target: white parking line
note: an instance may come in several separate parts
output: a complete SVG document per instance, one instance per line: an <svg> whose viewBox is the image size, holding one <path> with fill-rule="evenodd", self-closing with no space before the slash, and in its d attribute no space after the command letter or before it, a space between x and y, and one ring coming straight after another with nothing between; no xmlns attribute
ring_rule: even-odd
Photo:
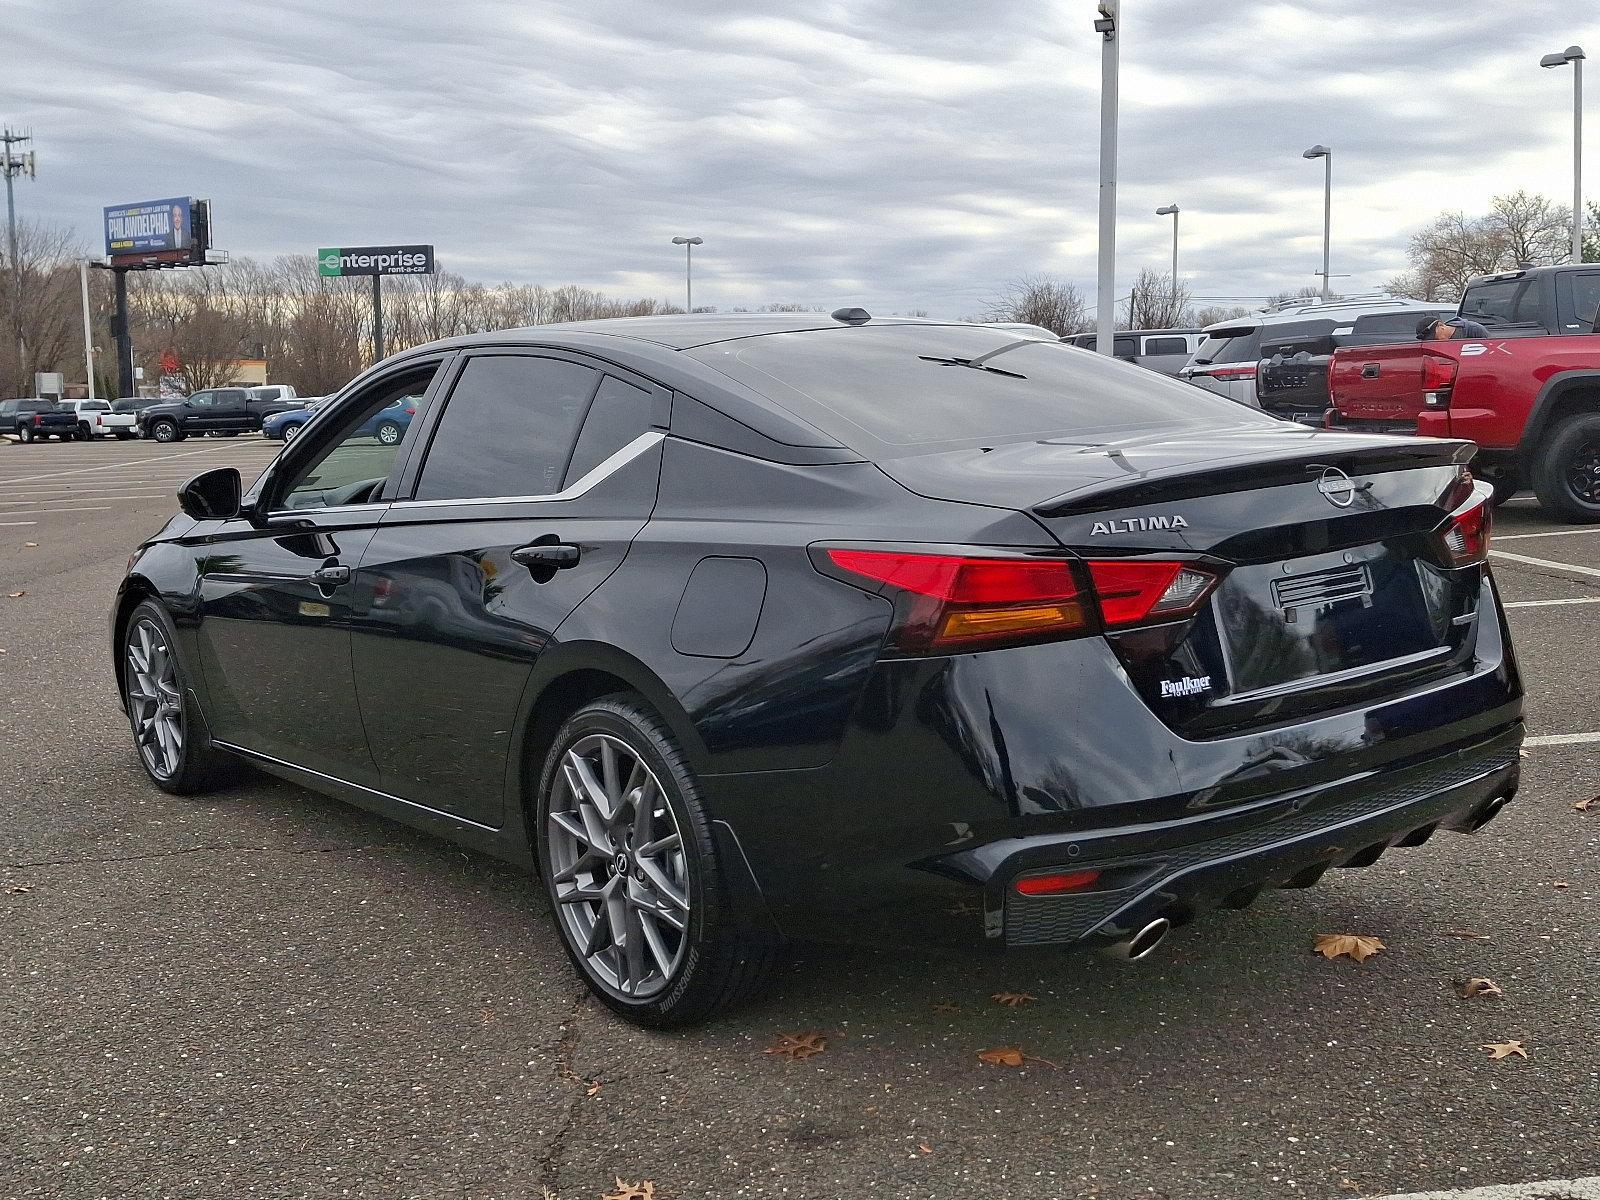
<svg viewBox="0 0 1600 1200"><path fill-rule="evenodd" d="M1514 562L1572 572L1593 577L1600 578L1600 569L1495 550L1491 550L1491 555Z"/></svg>
<svg viewBox="0 0 1600 1200"><path fill-rule="evenodd" d="M111 511L113 506L100 506L100 507L60 509L44 509L7 512L3 515L8 517L25 516L56 515L70 515L83 512L106 511Z"/></svg>
<svg viewBox="0 0 1600 1200"><path fill-rule="evenodd" d="M1557 606L1582 605L1600 603L1600 597L1584 597L1582 598L1554 599L1512 602L1508 602L1503 605L1506 609L1514 609Z"/></svg>
<svg viewBox="0 0 1600 1200"><path fill-rule="evenodd" d="M1519 534L1495 534L1492 539L1494 542L1551 537L1600 534L1600 526L1585 526L1587 527Z"/></svg>
<svg viewBox="0 0 1600 1200"><path fill-rule="evenodd" d="M1600 1177L1585 1177L1523 1184L1494 1185L1469 1189L1388 1195L1374 1200L1600 1200Z"/></svg>
<svg viewBox="0 0 1600 1200"><path fill-rule="evenodd" d="M238 448L223 445L203 449L159 456L147 459L92 466L8 479L0 479L0 483L20 483L121 468L136 468L195 456L212 454L228 451L238 452Z"/></svg>
<svg viewBox="0 0 1600 1200"><path fill-rule="evenodd" d="M1596 742L1600 742L1600 732L1555 735L1530 736L1525 738L1524 744L1530 746L1584 744Z"/></svg>
<svg viewBox="0 0 1600 1200"><path fill-rule="evenodd" d="M30 526L38 524L34 521L0 521L0 526Z"/></svg>

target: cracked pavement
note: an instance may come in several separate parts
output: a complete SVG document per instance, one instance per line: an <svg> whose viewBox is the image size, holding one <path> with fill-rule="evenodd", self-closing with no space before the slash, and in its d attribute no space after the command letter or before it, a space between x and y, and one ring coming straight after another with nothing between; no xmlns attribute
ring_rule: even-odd
<svg viewBox="0 0 1600 1200"><path fill-rule="evenodd" d="M1600 1049L1593 1028L1600 1001L1600 814L1574 814L1571 802L1600 791L1593 744L1534 750L1518 802L1477 839L1451 836L1182 930L1154 960L1134 968L1063 953L974 958L802 947L768 999L708 1030L653 1035L622 1025L585 996L558 945L537 886L516 870L261 775L199 800L167 797L144 780L113 696L103 614L128 549L172 507L162 499L0 535L0 592L26 590L0 609L0 745L6 748L0 803L0 1130L0 1197L437 1197L596 1200L617 1178L654 1181L658 1198L1051 1196L1204 1198L1377 1196L1600 1173ZM1594 607L1514 610L1535 733L1600 730ZM145 445L0 448L0 493L17 465L158 456ZM1503 566L1496 571L1510 600L1600 596L1600 580ZM1311 955L1311 936L1333 930L1378 934L1390 948L1362 965ZM828 1052L795 1064L761 1053L779 1032L827 1030ZM1545 558L1600 565L1600 536L1519 543ZM1048 1061L1009 1071L980 1065L977 1050L1011 1044ZM1505 987L1504 1000L1459 1000L1454 981L1481 974ZM1520 501L1500 521L1503 533L1555 528ZM1490 1063L1480 1045L1522 1038L1531 1059ZM1003 989L1038 997L1015 1011L989 1001Z"/></svg>

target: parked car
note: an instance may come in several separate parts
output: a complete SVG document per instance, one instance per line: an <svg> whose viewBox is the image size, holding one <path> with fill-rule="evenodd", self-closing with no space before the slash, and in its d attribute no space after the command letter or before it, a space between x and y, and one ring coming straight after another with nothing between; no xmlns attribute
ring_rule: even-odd
<svg viewBox="0 0 1600 1200"><path fill-rule="evenodd" d="M1565 520L1600 523L1600 271L1600 263L1506 271L1470 281L1462 300L1459 314L1485 327L1487 338L1417 342L1393 346L1341 349L1334 355L1330 375L1333 403L1329 424L1347 430L1395 432L1470 439L1481 447L1474 466L1493 482L1499 501L1530 485L1543 506Z"/></svg>
<svg viewBox="0 0 1600 1200"><path fill-rule="evenodd" d="M1253 406L1257 405L1256 378L1265 338L1286 328L1306 322L1332 321L1336 329L1352 330L1355 320L1364 315L1412 313L1413 331L1416 320L1439 309L1440 305L1387 297L1367 297L1329 302L1294 302L1263 313L1215 324L1204 329L1204 340L1178 376L1204 388Z"/></svg>
<svg viewBox="0 0 1600 1200"><path fill-rule="evenodd" d="M197 392L180 401L156 403L137 413L138 427L141 433L159 442L180 441L192 434L215 433L229 435L260 430L264 419L271 414L300 407L298 401L259 400L251 397L245 388L219 388Z"/></svg>
<svg viewBox="0 0 1600 1200"><path fill-rule="evenodd" d="M255 385L246 389L252 399L259 401L278 402L289 402L298 400L298 394L294 386L281 384L274 385Z"/></svg>
<svg viewBox="0 0 1600 1200"><path fill-rule="evenodd" d="M1164 374L1175 375L1186 365L1203 340L1201 331L1194 329L1159 329L1119 332L1113 336L1113 356ZM1093 350L1097 348L1097 334L1079 334L1065 340L1078 347Z"/></svg>
<svg viewBox="0 0 1600 1200"><path fill-rule="evenodd" d="M268 439L287 441L292 440L322 404L324 397L311 397L301 401L302 407L274 413L264 418L262 424L262 435Z"/></svg>
<svg viewBox="0 0 1600 1200"><path fill-rule="evenodd" d="M1415 342L1417 325L1423 319L1452 316L1454 310L1446 305L1363 313L1351 321L1349 317L1318 316L1265 327L1255 378L1256 404L1264 410L1282 418L1321 427L1330 406L1329 371L1334 352L1342 346L1358 347Z"/></svg>
<svg viewBox="0 0 1600 1200"><path fill-rule="evenodd" d="M25 444L54 437L64 441L77 440L79 433L77 413L50 399L34 397L0 401L0 434L12 434Z"/></svg>
<svg viewBox="0 0 1600 1200"><path fill-rule="evenodd" d="M109 401L98 399L74 399L62 402L64 407L71 409L77 416L79 438L83 440L97 439L113 434L121 440L134 437L134 415L130 413L115 413Z"/></svg>
<svg viewBox="0 0 1600 1200"><path fill-rule="evenodd" d="M631 318L481 334L413 348L375 365L336 396L245 492L237 469L212 468L180 489L181 514L134 553L111 612L112 653L141 762L159 788L199 793L236 759L539 870L558 933L577 971L605 1005L644 1025L704 1020L756 992L786 938L998 948L1089 944L1137 959L1209 905L1246 906L1266 887L1307 887L1332 866L1360 867L1444 829L1481 828L1518 790L1522 687L1488 568L1488 486L1468 474L1469 443L1313 431L1116 361L979 325L886 320L842 309L837 322L811 314ZM413 396L417 434L391 446L366 435L372 417Z"/></svg>

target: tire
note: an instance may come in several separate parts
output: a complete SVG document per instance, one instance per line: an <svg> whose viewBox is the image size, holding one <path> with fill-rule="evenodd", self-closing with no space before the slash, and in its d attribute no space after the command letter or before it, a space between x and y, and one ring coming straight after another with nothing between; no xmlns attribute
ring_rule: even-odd
<svg viewBox="0 0 1600 1200"><path fill-rule="evenodd" d="M1559 517L1579 523L1600 523L1600 413L1586 412L1567 417L1548 434L1535 459L1532 471L1532 486L1542 506Z"/></svg>
<svg viewBox="0 0 1600 1200"><path fill-rule="evenodd" d="M210 790L236 767L237 762L212 746L178 659L171 649L175 642L175 628L162 607L149 599L136 606L129 615L120 643L119 678L139 760L154 784L175 795L191 795ZM141 653L150 670L139 669ZM153 650L160 646L159 662Z"/></svg>
<svg viewBox="0 0 1600 1200"><path fill-rule="evenodd" d="M31 427L27 425L20 425L18 431L18 436L21 442L25 444L30 444L36 440Z"/></svg>
<svg viewBox="0 0 1600 1200"><path fill-rule="evenodd" d="M704 1021L755 997L769 978L777 948L772 939L752 932L730 901L730 883L720 862L694 774L667 726L635 695L623 693L593 701L562 724L542 767L534 815L536 851L553 921L570 960L595 996L626 1020L648 1028L680 1027ZM602 793L607 791L603 762L608 748L616 765L610 787L620 799L607 823L596 803L587 803L590 821L583 818L572 762L582 757ZM610 917L618 890L625 896L622 943L617 942ZM633 843L643 836L646 846L677 842L650 855L636 854ZM632 798L642 793L652 800L643 823ZM605 844L596 849L590 825L598 822Z"/></svg>
<svg viewBox="0 0 1600 1200"><path fill-rule="evenodd" d="M166 444L182 440L182 433L174 421L166 419L159 419L149 425L149 436L159 443Z"/></svg>
<svg viewBox="0 0 1600 1200"><path fill-rule="evenodd" d="M398 445L403 438L403 429L397 422L386 420L379 423L375 431L378 442L386 446Z"/></svg>
<svg viewBox="0 0 1600 1200"><path fill-rule="evenodd" d="M282 428L281 432L282 440L286 443L292 441L299 431L300 427L300 423L286 423Z"/></svg>
<svg viewBox="0 0 1600 1200"><path fill-rule="evenodd" d="M92 437L92 432L87 422L80 421L78 428L78 439L86 441Z"/></svg>

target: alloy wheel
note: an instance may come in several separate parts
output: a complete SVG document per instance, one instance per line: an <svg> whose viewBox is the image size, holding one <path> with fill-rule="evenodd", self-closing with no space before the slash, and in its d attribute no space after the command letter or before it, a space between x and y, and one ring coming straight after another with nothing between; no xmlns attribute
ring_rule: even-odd
<svg viewBox="0 0 1600 1200"><path fill-rule="evenodd" d="M183 700L175 662L164 633L152 620L140 620L129 629L125 657L126 688L129 715L138 747L149 770L162 779L172 778L180 768L185 737Z"/></svg>
<svg viewBox="0 0 1600 1200"><path fill-rule="evenodd" d="M1600 504L1600 443L1586 440L1568 460L1566 472L1566 483L1574 497L1585 504Z"/></svg>
<svg viewBox="0 0 1600 1200"><path fill-rule="evenodd" d="M288 423L283 426L282 431L283 440L287 443L293 439L299 430L299 425L295 423Z"/></svg>
<svg viewBox="0 0 1600 1200"><path fill-rule="evenodd" d="M687 950L691 898L686 855L677 819L652 768L621 739L597 732L579 738L564 753L552 784L547 821L550 885L564 932L593 979L626 1000L641 1001L664 991L678 971Z"/></svg>

